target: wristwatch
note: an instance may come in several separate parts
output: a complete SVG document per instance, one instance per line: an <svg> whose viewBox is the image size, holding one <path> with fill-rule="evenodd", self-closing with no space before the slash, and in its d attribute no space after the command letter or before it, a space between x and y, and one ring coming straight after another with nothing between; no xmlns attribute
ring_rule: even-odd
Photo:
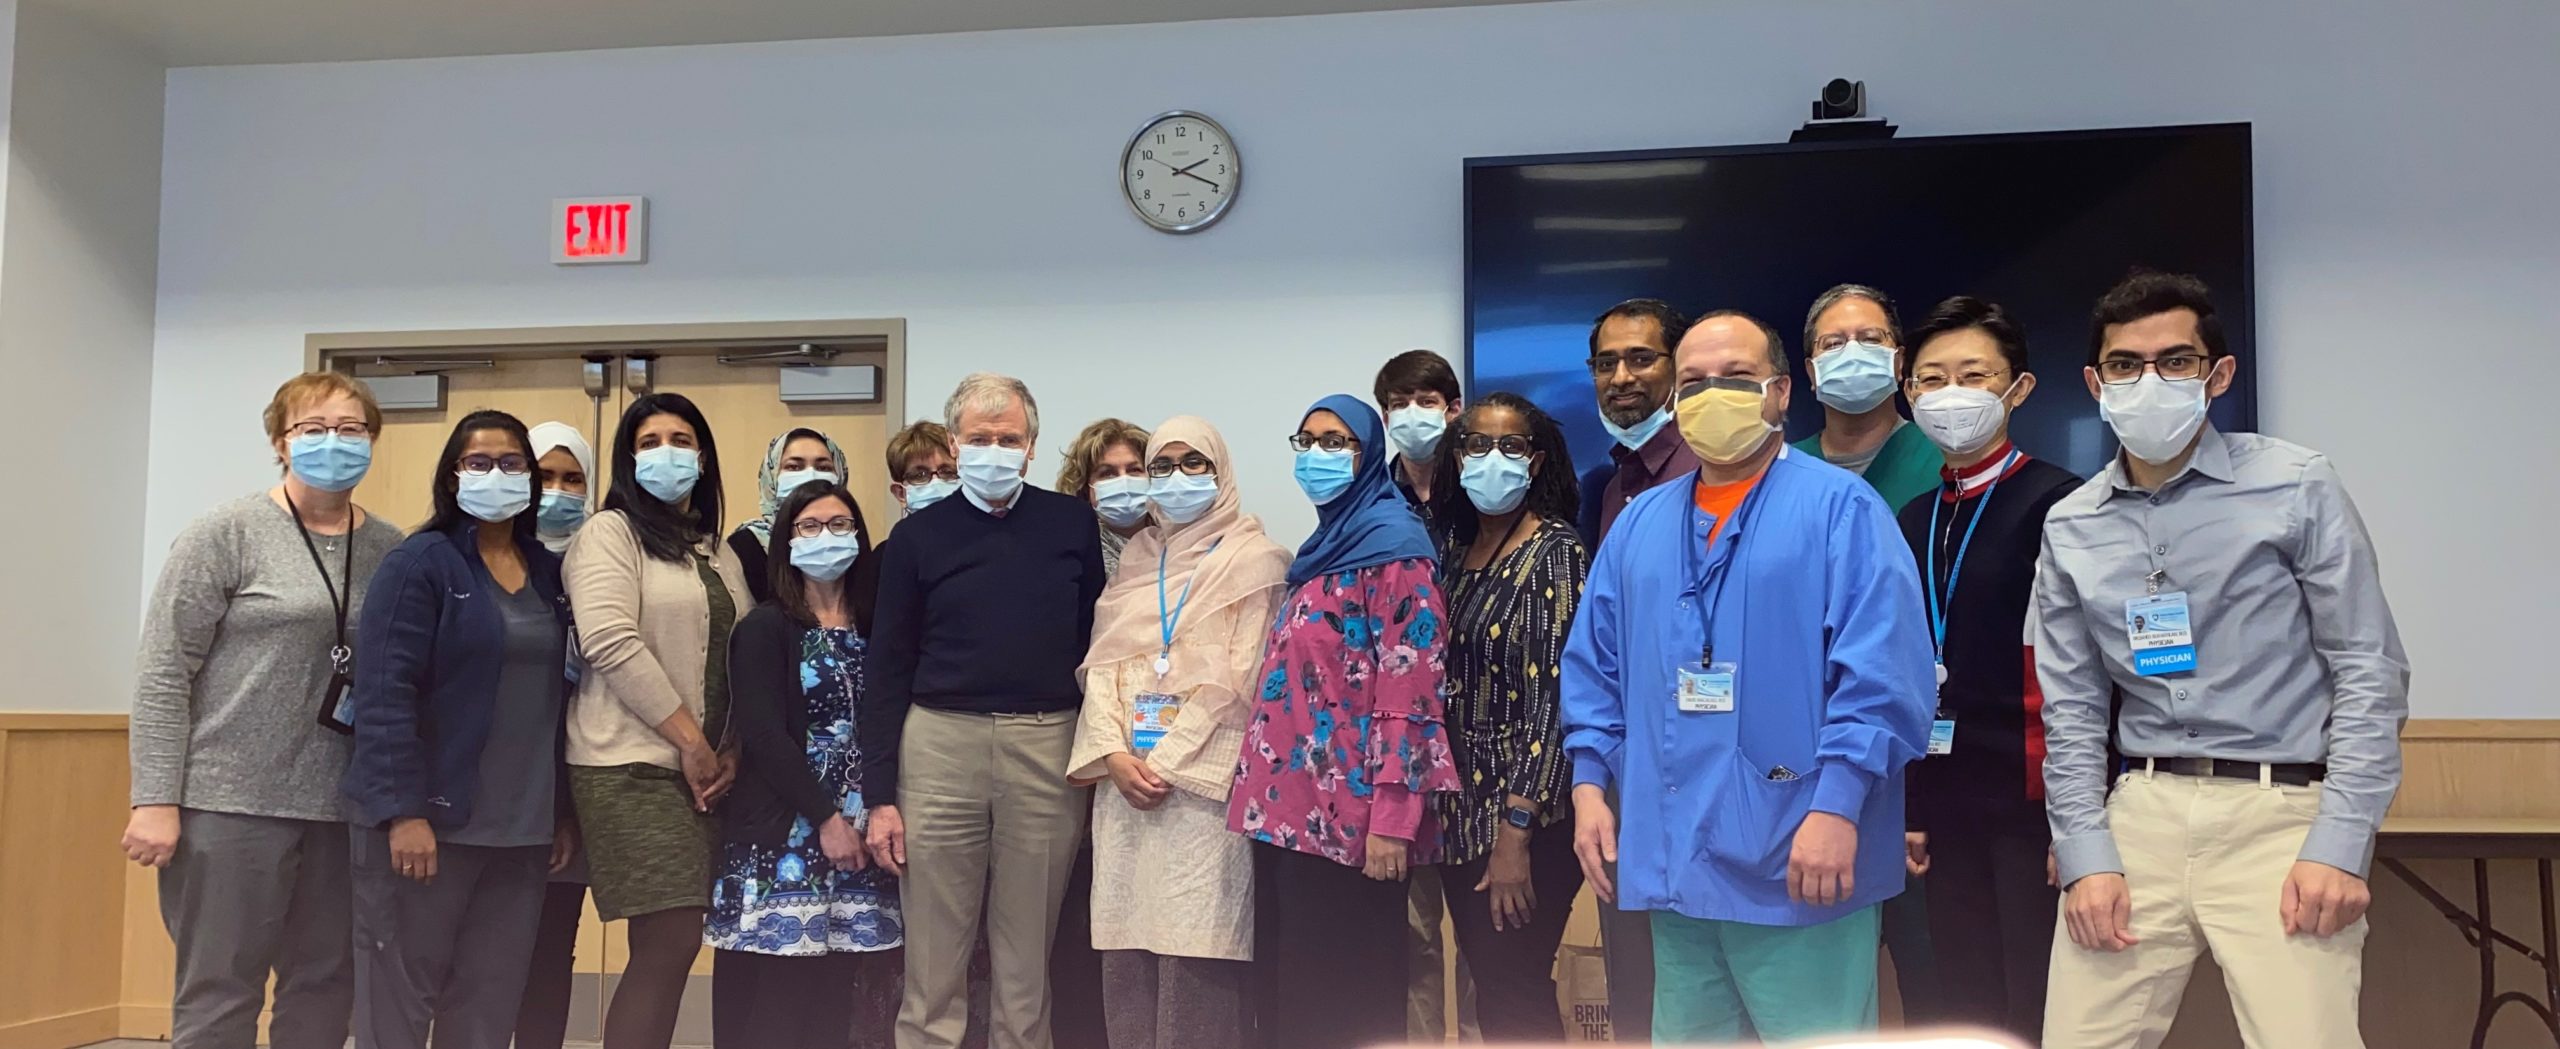
<svg viewBox="0 0 2560 1049"><path fill-rule="evenodd" d="M1510 807L1505 810L1503 819L1506 824L1515 829L1525 831L1532 829L1537 817L1536 813L1531 809L1519 807Z"/></svg>

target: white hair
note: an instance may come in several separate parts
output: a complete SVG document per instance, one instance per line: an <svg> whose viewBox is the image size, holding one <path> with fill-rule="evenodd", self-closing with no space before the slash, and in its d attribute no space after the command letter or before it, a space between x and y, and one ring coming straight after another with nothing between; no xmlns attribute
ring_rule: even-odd
<svg viewBox="0 0 2560 1049"><path fill-rule="evenodd" d="M980 371L962 379L945 404L946 426L956 440L960 439L961 417L964 410L974 409L987 414L1001 413L1010 403L1019 403L1023 408L1027 423L1026 441L1036 442L1039 431L1039 414L1036 402L1025 384L1014 377Z"/></svg>

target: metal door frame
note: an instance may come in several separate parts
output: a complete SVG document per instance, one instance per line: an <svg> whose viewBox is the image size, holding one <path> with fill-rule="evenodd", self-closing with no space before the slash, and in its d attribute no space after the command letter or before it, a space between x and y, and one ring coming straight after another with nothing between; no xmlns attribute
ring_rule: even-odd
<svg viewBox="0 0 2560 1049"><path fill-rule="evenodd" d="M305 370L352 370L362 364L436 358L458 353L494 358L576 358L595 355L711 356L738 350L781 349L813 343L882 354L884 370L880 406L892 434L905 425L906 323L903 318L594 325L365 332L322 332L305 335Z"/></svg>

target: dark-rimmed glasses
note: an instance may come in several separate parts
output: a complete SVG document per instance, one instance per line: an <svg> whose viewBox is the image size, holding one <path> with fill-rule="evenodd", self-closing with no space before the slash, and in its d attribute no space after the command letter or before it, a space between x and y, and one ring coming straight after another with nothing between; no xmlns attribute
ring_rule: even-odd
<svg viewBox="0 0 2560 1049"><path fill-rule="evenodd" d="M1147 465L1146 472L1149 476L1157 478L1168 477L1178 470L1185 475L1194 476L1213 475L1216 467L1208 458L1195 452L1185 455L1179 461L1166 457L1158 457Z"/></svg>
<svg viewBox="0 0 2560 1049"><path fill-rule="evenodd" d="M1507 458L1515 460L1526 460L1536 452L1535 441L1530 436L1515 434L1497 436L1478 432L1470 432L1462 435L1459 444L1460 451L1468 458L1480 458L1498 450Z"/></svg>
<svg viewBox="0 0 2560 1049"><path fill-rule="evenodd" d="M473 475L487 475L494 471L510 476L523 476L530 472L533 464L525 455L510 453L499 456L491 456L483 454L466 455L460 459L458 464L462 473Z"/></svg>
<svg viewBox="0 0 2560 1049"><path fill-rule="evenodd" d="M2101 361L2096 369L2102 383L2110 385L2125 385L2137 382L2146 369L2154 371L2165 381L2187 381L2200 378L2210 366L2211 357L2200 353L2185 352L2166 355L2149 362L2130 356L2111 357Z"/></svg>
<svg viewBox="0 0 2560 1049"><path fill-rule="evenodd" d="M851 516L838 516L825 519L805 518L795 521L792 528L793 534L800 538L815 538L823 532L839 536L849 536L857 533L858 525Z"/></svg>

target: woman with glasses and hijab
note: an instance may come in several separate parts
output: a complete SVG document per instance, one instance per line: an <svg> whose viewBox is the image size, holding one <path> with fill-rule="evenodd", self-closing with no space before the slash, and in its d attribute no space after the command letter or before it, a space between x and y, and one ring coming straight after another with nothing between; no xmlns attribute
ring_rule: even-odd
<svg viewBox="0 0 2560 1049"><path fill-rule="evenodd" d="M1110 782L1094 803L1091 941L1103 954L1103 1011L1112 1049L1240 1049L1249 1030L1245 996L1254 946L1251 844L1226 829L1226 807L1245 727L1253 708L1264 638L1282 597L1290 554L1266 536L1257 517L1243 513L1224 438L1204 420L1184 415L1164 422L1143 450L1153 527L1136 533L1122 553L1125 566L1098 600L1093 641L1082 669L1085 703L1068 775L1078 783Z"/></svg>
<svg viewBox="0 0 2560 1049"><path fill-rule="evenodd" d="M350 709L355 731L342 790L348 805L355 905L355 1043L363 1049L424 1049L432 1033L437 1046L506 1048L525 983L548 873L566 864L570 844L558 749L565 701L567 617L557 558L536 537L533 444L522 422L502 411L470 413L454 428L430 482L434 516L384 559L368 590L358 638L369 657L359 666Z"/></svg>
<svg viewBox="0 0 2560 1049"><path fill-rule="evenodd" d="M767 554L773 540L775 516L781 503L800 486L818 481L841 486L847 479L845 461L841 448L829 436L810 428L795 428L772 440L759 471L759 516L740 525L729 537L728 545L737 558L750 592L757 605L772 600Z"/></svg>
<svg viewBox="0 0 2560 1049"><path fill-rule="evenodd" d="M1439 570L1449 609L1447 720L1464 788L1438 797L1447 850L1441 860L1457 946L1477 989L1477 1013L1484 1037L1489 1042L1561 1042L1564 1035L1552 970L1581 874L1574 850L1569 796L1571 769L1563 748L1559 687L1562 654L1589 562L1573 522L1580 497L1562 429L1546 413L1515 393L1495 392L1468 406L1446 453L1469 507L1450 527Z"/></svg>
<svg viewBox="0 0 2560 1049"><path fill-rule="evenodd" d="M1434 862L1441 843L1431 795L1459 789L1443 714L1445 608L1425 527L1395 487L1379 415L1357 397L1336 394L1313 405L1292 437L1298 485L1317 506L1319 522L1284 576L1288 594L1268 633L1228 811L1228 827L1256 842L1258 959L1266 1032L1276 1045L1299 1049L1348 1049L1404 1039L1407 983L1406 878L1413 864Z"/></svg>

